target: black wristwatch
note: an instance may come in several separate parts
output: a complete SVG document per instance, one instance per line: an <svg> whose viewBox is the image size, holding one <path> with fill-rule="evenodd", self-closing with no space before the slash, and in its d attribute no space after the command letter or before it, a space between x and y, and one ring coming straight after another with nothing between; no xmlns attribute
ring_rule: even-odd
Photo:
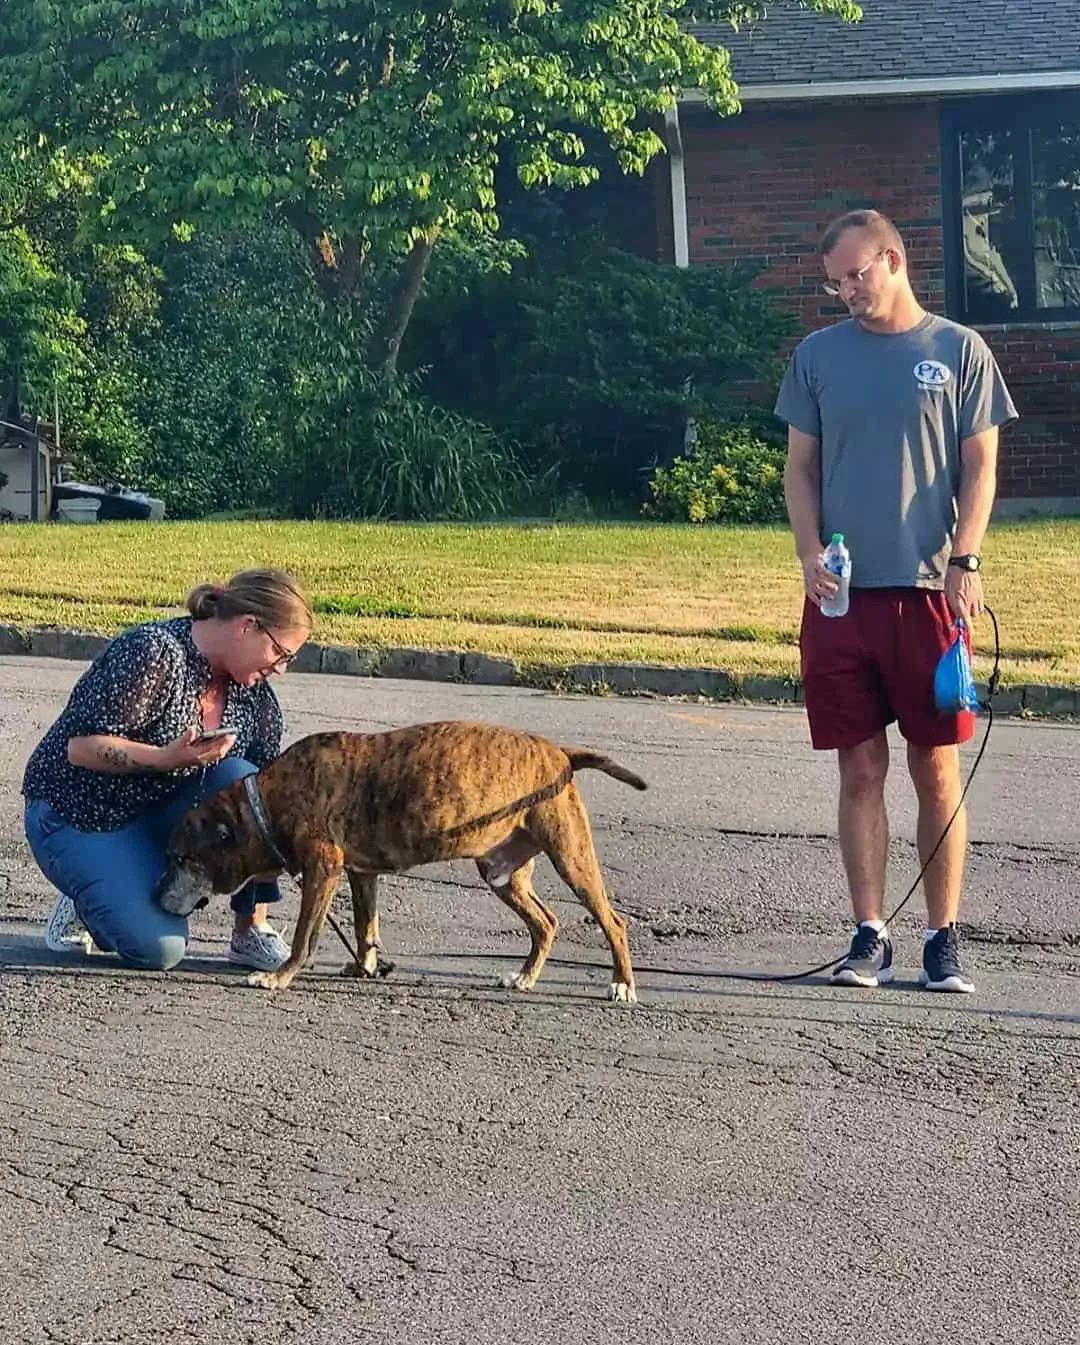
<svg viewBox="0 0 1080 1345"><path fill-rule="evenodd" d="M954 555L949 558L948 565L953 566L970 572L974 572L980 570L980 556L973 554L968 554L964 555Z"/></svg>

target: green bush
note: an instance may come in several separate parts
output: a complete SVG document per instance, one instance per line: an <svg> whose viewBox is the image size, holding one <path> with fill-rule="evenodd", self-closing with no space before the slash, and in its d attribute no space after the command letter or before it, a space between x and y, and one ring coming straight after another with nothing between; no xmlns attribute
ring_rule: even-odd
<svg viewBox="0 0 1080 1345"><path fill-rule="evenodd" d="M350 412L327 434L307 438L308 449L294 444L280 484L290 512L305 516L344 517L380 517L407 520L470 520L508 514L525 491L525 480L512 451L491 430L419 397L407 380L388 386L369 381L365 405L352 396Z"/></svg>
<svg viewBox="0 0 1080 1345"><path fill-rule="evenodd" d="M574 237L560 251L551 246L500 268L478 269L467 284L457 257L448 281L436 248L429 289L418 305L405 350L412 367L427 370L426 390L439 402L479 420L520 444L526 469L533 475L555 473L558 494L571 495L578 488L596 503L641 500L653 470L679 450L686 417L716 417L731 401L733 384L747 380L771 382L778 373L777 355L793 323L767 293L751 287L749 274L721 267L676 268L634 256L590 237Z"/></svg>
<svg viewBox="0 0 1080 1345"><path fill-rule="evenodd" d="M694 441L689 451L655 472L650 483L652 499L643 510L649 517L693 522L762 523L778 521L785 516L783 484L785 453L779 442L764 436L751 420L734 423L703 422L696 425Z"/></svg>

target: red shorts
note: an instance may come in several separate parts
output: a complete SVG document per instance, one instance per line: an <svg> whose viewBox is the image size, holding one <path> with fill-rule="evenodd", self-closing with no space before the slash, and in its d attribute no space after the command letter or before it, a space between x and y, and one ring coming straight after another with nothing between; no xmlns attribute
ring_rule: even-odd
<svg viewBox="0 0 1080 1345"><path fill-rule="evenodd" d="M800 639L802 679L813 747L820 749L848 749L876 735L895 719L904 737L915 746L932 747L966 742L974 733L973 713L943 714L937 711L933 691L934 674L940 658L952 641L954 619L943 592L912 588L852 589L848 614L841 618L826 618L810 600L805 601Z"/></svg>

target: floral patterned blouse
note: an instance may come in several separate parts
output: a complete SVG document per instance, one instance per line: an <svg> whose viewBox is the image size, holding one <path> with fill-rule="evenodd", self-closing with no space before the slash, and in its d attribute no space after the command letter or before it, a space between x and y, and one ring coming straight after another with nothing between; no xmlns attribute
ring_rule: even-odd
<svg viewBox="0 0 1080 1345"><path fill-rule="evenodd" d="M66 707L30 757L21 789L28 800L46 800L70 825L82 831L114 831L165 802L199 767L169 772L107 773L74 766L68 760L68 742L76 736L109 735L166 747L193 725L201 725L200 702L212 679L210 663L193 642L191 617L139 625L112 641L78 680ZM250 688L229 682L221 725L235 728L238 737L229 755L243 756L259 769L281 752L282 718L277 698L268 683L262 680Z"/></svg>

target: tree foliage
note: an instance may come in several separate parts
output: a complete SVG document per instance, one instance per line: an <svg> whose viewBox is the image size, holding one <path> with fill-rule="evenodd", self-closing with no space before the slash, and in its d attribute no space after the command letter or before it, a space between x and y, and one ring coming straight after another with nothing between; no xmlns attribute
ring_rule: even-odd
<svg viewBox="0 0 1080 1345"><path fill-rule="evenodd" d="M4 0L0 56L0 363L19 367L40 411L55 389L97 472L160 489L174 507L193 512L283 491L294 510L432 515L496 510L520 480L509 440L539 418L548 457L575 457L583 475L616 457L639 481L649 447L689 409L687 377L698 396L741 371L755 372L773 334L765 308L730 292L731 323L710 331L701 313L725 282L706 275L661 280L631 258L603 255L592 278L572 261L557 286L545 286L543 266L515 273L521 296L500 295L526 397L490 386L468 405L453 387L455 360L428 383L446 409L419 396L418 374L398 376L397 359L436 244L472 296L521 253L500 230L505 203L516 188L583 188L606 170L639 173L662 148L661 117L684 90L700 90L721 113L738 106L727 51L695 39L693 24L748 22L766 7L741 0L83 0ZM792 0L797 6L852 19L858 12L851 0ZM491 359L510 360L508 339L491 336ZM480 405L502 441L471 419Z"/></svg>
<svg viewBox="0 0 1080 1345"><path fill-rule="evenodd" d="M24 146L62 147L72 159L97 163L97 227L142 247L207 224L242 229L275 212L299 231L322 283L330 291L353 296L371 277L392 276L372 342L375 363L393 365L435 238L447 228L487 232L498 228L496 168L503 152L525 185L581 186L597 177L581 132L598 131L626 171L640 171L662 147L657 122L682 89L700 89L722 113L737 107L728 53L697 41L687 23L746 22L766 7L736 0L452 0L5 0L0 40L0 124ZM802 6L846 17L858 15L852 0L803 0Z"/></svg>
<svg viewBox="0 0 1080 1345"><path fill-rule="evenodd" d="M80 289L66 272L52 261L50 248L36 228L38 213L56 205L55 178L39 169L15 163L6 176L0 176L0 416L12 397L17 376L22 394L42 408L51 407L54 391L67 390L85 371L84 347L85 324L79 313Z"/></svg>
<svg viewBox="0 0 1080 1345"><path fill-rule="evenodd" d="M160 250L156 305L138 324L109 329L119 295L96 316L90 348L92 398L67 407L68 439L79 443L79 471L93 478L137 485L163 497L171 516L188 516L250 508L301 516L484 517L503 511L517 479L513 455L488 431L419 397L414 380L376 378L357 350L355 324L309 285L298 239L281 224L224 236L204 230L190 243Z"/></svg>

